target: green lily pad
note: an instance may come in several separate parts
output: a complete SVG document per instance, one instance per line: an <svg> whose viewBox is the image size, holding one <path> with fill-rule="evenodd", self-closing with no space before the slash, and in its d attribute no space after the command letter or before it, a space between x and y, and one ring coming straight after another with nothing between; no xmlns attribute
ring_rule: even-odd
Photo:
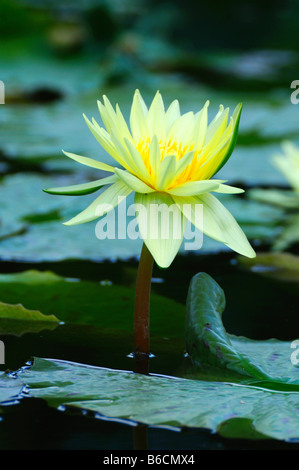
<svg viewBox="0 0 299 470"><path fill-rule="evenodd" d="M5 402L12 400L20 394L24 385L24 384L20 379L16 377L8 376L8 374L0 372L0 407Z"/></svg>
<svg viewBox="0 0 299 470"><path fill-rule="evenodd" d="M292 351L290 342L273 339L258 341L232 335L227 333L222 322L222 315L225 308L225 296L223 291L217 283L206 273L200 273L192 278L187 299L186 330L186 347L193 363L201 367L209 366L227 369L250 378L246 382L257 383L268 383L275 387L274 383L284 385L295 386L299 392L299 366L292 363L291 358Z"/></svg>
<svg viewBox="0 0 299 470"><path fill-rule="evenodd" d="M55 360L35 358L33 367L24 371L21 375L22 380L29 386L29 396L45 399L50 406L57 407L67 405L96 413L97 417L121 418L151 425L163 425L179 427L205 428L227 437L254 439L263 438L270 438L286 440L299 440L299 392L277 392L247 385L191 380L150 375L148 376Z"/></svg>
<svg viewBox="0 0 299 470"><path fill-rule="evenodd" d="M13 334L19 336L25 333L32 332L39 332L45 329L54 329L58 325L59 321L54 315L45 315L36 310L27 310L22 304L12 305L6 303L0 302L0 334Z"/></svg>
<svg viewBox="0 0 299 470"><path fill-rule="evenodd" d="M142 245L142 240L120 239L111 239L99 240L95 234L97 222L68 227L64 226L63 222L69 220L89 205L98 196L94 195L75 196L71 197L45 194L41 189L49 187L67 185L84 181L89 185L87 175L78 177L74 175L53 177L29 174L22 175L18 174L4 178L0 184L0 188L6 196L1 207L0 222L0 258L7 260L28 261L32 262L51 261L70 259L84 259L101 260L109 258L124 259L139 256ZM241 225L247 235L251 238L268 242L276 236L279 225L283 217L283 211L278 208L248 200L236 195L222 197L220 194L220 199ZM201 252L229 251L226 246L205 236ZM133 201L133 197L127 199L127 208ZM184 241L180 251L184 253ZM116 216L116 235L118 229ZM133 218L128 218L129 223Z"/></svg>
<svg viewBox="0 0 299 470"><path fill-rule="evenodd" d="M102 282L95 282L79 281L75 279L66 279L49 272L39 272L34 270L21 273L0 275L0 298L5 302L10 303L21 302L26 308L39 310L47 315L57 315L61 321L71 323L84 324L125 331L132 333L135 292L135 286L128 287L112 284L106 281ZM157 295L153 292L151 298L151 333L170 337L182 337L184 324L185 310L183 305L170 299Z"/></svg>

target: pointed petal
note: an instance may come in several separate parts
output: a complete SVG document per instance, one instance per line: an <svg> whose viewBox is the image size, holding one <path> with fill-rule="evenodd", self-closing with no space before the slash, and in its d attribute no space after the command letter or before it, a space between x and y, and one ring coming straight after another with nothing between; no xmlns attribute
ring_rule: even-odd
<svg viewBox="0 0 299 470"><path fill-rule="evenodd" d="M134 96L130 116L130 125L133 136L136 143L143 137L148 136L149 134L147 126L146 118L148 113L148 110L140 93L139 90L136 90Z"/></svg>
<svg viewBox="0 0 299 470"><path fill-rule="evenodd" d="M205 142L206 135L208 126L208 107L210 103L211 102L207 101L202 109L195 117L194 133L193 137L194 141L194 147L195 149L202 148Z"/></svg>
<svg viewBox="0 0 299 470"><path fill-rule="evenodd" d="M173 155L168 155L163 159L158 168L157 172L156 183L156 187L159 191L163 191L167 189L169 187L176 175L176 157Z"/></svg>
<svg viewBox="0 0 299 470"><path fill-rule="evenodd" d="M114 172L114 167L96 160L86 157L82 156L62 150L63 153L68 157L86 166L87 166L101 170L110 172Z"/></svg>
<svg viewBox="0 0 299 470"><path fill-rule="evenodd" d="M110 132L111 126L112 126L112 122L106 109L104 105L98 100L97 103L100 115L103 123L107 131Z"/></svg>
<svg viewBox="0 0 299 470"><path fill-rule="evenodd" d="M126 171L119 169L115 168L115 174L130 188L134 191L136 192L143 193L149 193L154 191L154 189L150 187L138 178L130 173Z"/></svg>
<svg viewBox="0 0 299 470"><path fill-rule="evenodd" d="M198 220L196 217L196 212L195 208L197 204L203 205L203 201L201 200L199 196L187 196L189 197L181 196L173 196L172 197L175 202L188 220L197 228L202 231L207 235L212 238L220 242L225 243L225 238L222 230L217 221L210 213L208 208L203 206L203 216L204 220Z"/></svg>
<svg viewBox="0 0 299 470"><path fill-rule="evenodd" d="M187 152L181 159L176 161L175 177L174 175L172 186L176 186L181 184L182 178L183 178L184 182L188 180L187 176L190 172L190 166L188 169L188 166L192 163L194 156L194 151L190 151L192 152Z"/></svg>
<svg viewBox="0 0 299 470"><path fill-rule="evenodd" d="M219 110L215 117L213 118L208 127L207 140L208 141L212 138L215 132L218 128L220 123L222 123L224 118L227 114L228 108L224 109L224 107L222 104L219 106Z"/></svg>
<svg viewBox="0 0 299 470"><path fill-rule="evenodd" d="M105 150L119 163L119 159L118 154L114 146L108 133L102 128L98 125L95 120L94 120L93 124L83 113L83 116L85 120L87 125L92 133L96 139Z"/></svg>
<svg viewBox="0 0 299 470"><path fill-rule="evenodd" d="M213 149L218 145L221 138L226 129L229 115L229 108L227 108L222 111L221 110L210 124L207 129L205 141L205 145L204 149L208 152Z"/></svg>
<svg viewBox="0 0 299 470"><path fill-rule="evenodd" d="M171 127L174 123L180 116L180 108L178 100L174 100L170 105L165 114L166 131L167 135Z"/></svg>
<svg viewBox="0 0 299 470"><path fill-rule="evenodd" d="M193 176L197 179L209 179L213 177L219 165L223 160L227 154L231 141L233 133L228 131L231 129L228 127L219 141L215 148L210 147L210 153L208 152L205 157L205 160L199 168L198 172ZM205 150L202 151L205 152Z"/></svg>
<svg viewBox="0 0 299 470"><path fill-rule="evenodd" d="M117 103L116 108L116 113L117 121L113 127L113 128L115 131L115 133L117 129L121 135L123 139L126 138L132 141L133 139L126 122L120 109Z"/></svg>
<svg viewBox="0 0 299 470"><path fill-rule="evenodd" d="M242 103L239 103L235 109L232 118L234 123L234 127L233 134L231 139L230 144L224 156L217 167L212 176L213 176L220 171L220 170L228 160L230 157L234 149L237 140L239 124L241 115L242 107Z"/></svg>
<svg viewBox="0 0 299 470"><path fill-rule="evenodd" d="M133 159L125 144L125 143L120 142L112 129L110 133L111 140L116 150L118 156L118 160L117 160L121 165L122 166L129 171L134 168L135 170Z"/></svg>
<svg viewBox="0 0 299 470"><path fill-rule="evenodd" d="M242 255L252 258L256 256L244 233L234 218L230 213L217 198L210 194L202 194L204 195L193 197L172 197L178 205L182 211L183 209L183 205L190 204L191 209L188 213L184 212L185 216L196 226L201 230L202 221L196 221L194 216L195 212L194 210L195 204L203 204L203 232L210 237L225 244L233 250Z"/></svg>
<svg viewBox="0 0 299 470"><path fill-rule="evenodd" d="M231 186L224 184L219 184L219 186L218 188L213 190L213 192L221 193L226 194L240 194L245 192L243 189ZM212 180L210 181L214 181L216 180Z"/></svg>
<svg viewBox="0 0 299 470"><path fill-rule="evenodd" d="M147 195L136 193L135 200L137 217L140 233L149 250L153 256L156 262L160 267L165 268L171 264L177 253L181 245L186 227L186 220L181 212L170 196L160 193L155 192ZM141 206L139 209L137 205Z"/></svg>
<svg viewBox="0 0 299 470"><path fill-rule="evenodd" d="M219 188L219 183L212 180L203 180L199 181L190 181L180 185L166 191L170 194L178 196L193 196L204 193L216 190Z"/></svg>
<svg viewBox="0 0 299 470"><path fill-rule="evenodd" d="M150 180L150 176L148 171L140 154L134 145L130 140L124 139L127 148L132 159L133 163L134 172L139 176L145 181L149 181Z"/></svg>
<svg viewBox="0 0 299 470"><path fill-rule="evenodd" d="M120 142L125 138L132 140L132 137L125 120L122 114L118 104L116 106L116 110L114 110L108 98L104 95L103 97L104 105L98 100L98 107L104 124L109 134L112 130Z"/></svg>
<svg viewBox="0 0 299 470"><path fill-rule="evenodd" d="M104 191L100 195L93 203L76 216L70 220L64 223L64 225L75 225L89 222L96 219L100 217L104 214L111 210L121 202L121 199L129 195L133 191L121 181L114 184ZM109 210L107 208L109 204Z"/></svg>
<svg viewBox="0 0 299 470"><path fill-rule="evenodd" d="M85 195L90 194L96 191L102 187L109 184L115 183L119 179L116 175L114 175L94 181L86 183L68 186L63 187L51 188L42 191L50 194L63 195L75 196L80 195Z"/></svg>
<svg viewBox="0 0 299 470"><path fill-rule="evenodd" d="M189 151L191 152L187 152L181 159L176 162L176 175L179 176L187 167L192 161L194 156L194 151Z"/></svg>
<svg viewBox="0 0 299 470"><path fill-rule="evenodd" d="M151 169L152 169L152 177L154 181L156 180L160 163L161 161L161 153L157 136L155 134L152 139L151 138L149 153Z"/></svg>
<svg viewBox="0 0 299 470"><path fill-rule="evenodd" d="M102 104L99 100L98 102L98 106L101 117L104 124L108 132L110 132L111 128L116 120L116 113L111 104L108 98L104 95L103 98L104 104Z"/></svg>
<svg viewBox="0 0 299 470"><path fill-rule="evenodd" d="M189 112L184 114L178 119L174 122L169 131L167 135L167 139L175 139L179 142L182 142L183 145L186 145L189 141L193 133L194 127L194 116L193 112Z"/></svg>
<svg viewBox="0 0 299 470"><path fill-rule="evenodd" d="M165 116L165 112L163 100L161 94L157 92L153 100L148 113L147 118L147 124L150 136L157 135L158 139L164 140L166 135Z"/></svg>

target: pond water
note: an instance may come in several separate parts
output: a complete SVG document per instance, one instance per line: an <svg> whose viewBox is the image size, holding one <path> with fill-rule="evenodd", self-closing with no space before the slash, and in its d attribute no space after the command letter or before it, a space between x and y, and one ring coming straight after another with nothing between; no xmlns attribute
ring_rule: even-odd
<svg viewBox="0 0 299 470"><path fill-rule="evenodd" d="M0 449L135 449L139 448L158 449L288 449L299 449L299 445L268 440L258 441L226 439L208 431L190 428L178 429L141 426L135 427L130 423L120 420L94 418L94 414L90 412L86 415L71 408L61 411L51 408L42 400L34 398L23 398L19 404L5 406L3 419L0 423ZM298 291L292 282L281 282L241 269L230 254L199 256L179 256L171 269L161 271L155 267L154 275L153 292L174 299L184 305L190 278L199 271L208 272L226 291L227 305L223 321L228 332L256 339L277 338L292 341L294 332L299 328L298 309ZM53 358L115 369L133 370L133 360L127 356L132 350L132 336L130 332L108 331L98 326L66 323L51 331L43 331L39 333L26 333L19 337L9 334L1 336L6 348L6 360L5 369L15 370L23 366L32 356ZM166 338L153 333L151 337L151 349L155 356L150 361L150 373L185 377L190 369L189 359L185 357L184 331L175 338ZM116 282L121 268L136 269L137 261L113 263L113 271L110 263L74 262L49 263L38 266L41 271L48 270L67 277L74 277L77 273L89 280L99 280L105 272L114 273ZM37 265L2 262L1 272L16 272L31 269ZM159 314L155 310L152 315Z"/></svg>
<svg viewBox="0 0 299 470"><path fill-rule="evenodd" d="M0 77L7 85L7 104L1 108L0 165L1 206L0 221L0 301L12 304L22 303L26 308L56 315L62 323L51 329L32 330L27 326L0 321L0 339L5 343L6 361L0 370L17 371L33 357L57 359L119 370L133 371L132 349L133 301L137 264L142 241L97 240L93 223L70 228L61 223L81 211L95 197L71 198L51 196L42 192L42 188L75 184L100 178L104 174L75 163L60 154L63 149L111 163L108 155L101 149L84 124L82 113L98 118L96 100L106 93L113 103L118 102L127 119L134 89L140 88L146 101L150 101L159 87L167 104L178 97L183 112L199 109L207 99L211 100L211 119L221 103L232 108L241 100L244 105L237 147L231 159L220 172L219 177L245 189L256 187L288 189L285 178L271 163L272 155L280 151L281 141L287 139L299 144L298 109L290 103L289 83L277 64L288 62L293 66L298 58L285 54L283 62L278 51L243 54L203 55L201 66L206 73L231 73L230 82L207 84L184 78L178 73L155 73L140 69L124 83L112 86L108 79L115 62L100 66L100 59L87 55L65 60L39 48L27 53L24 43L0 49ZM190 360L185 354L185 304L190 280L197 272L206 272L215 279L225 292L227 306L222 320L228 333L259 340L274 338L292 342L299 329L298 302L298 274L293 277L269 276L267 270L245 268L233 253L213 240L205 239L199 254L178 255L169 270L154 268L152 288L151 347L150 374L211 380L202 370L195 373ZM174 449L225 450L286 449L299 450L299 444L270 439L262 440L229 439L202 429L188 428L161 428L101 417L69 407L63 410L48 406L43 399L23 397L20 401L3 407L0 416L0 450L30 449L34 450L71 449ZM223 202L236 218L257 251L269 253L272 245L288 218L284 210L252 200L246 195L223 196ZM142 40L140 53L150 68L164 60L164 50L158 42L153 50ZM284 246L295 254L299 253L298 246L292 240ZM23 271L30 271L28 278L17 277ZM248 81L248 64L255 87ZM263 68L268 61L270 67L266 75ZM43 272L51 272L60 277L53 278ZM276 75L272 72L271 63L277 66Z"/></svg>

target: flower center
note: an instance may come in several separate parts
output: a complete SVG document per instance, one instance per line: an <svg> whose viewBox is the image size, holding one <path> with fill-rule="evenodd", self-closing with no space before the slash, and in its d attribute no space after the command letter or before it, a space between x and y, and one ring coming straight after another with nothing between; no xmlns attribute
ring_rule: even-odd
<svg viewBox="0 0 299 470"><path fill-rule="evenodd" d="M178 142L175 140L169 139L168 141L164 141L160 140L159 144L161 156L161 162L167 155L175 155L176 159L179 160L188 152L193 150L194 144L183 145L182 142ZM150 164L150 159L149 154L151 139L149 136L148 138L140 140L137 145L137 148L143 159L145 164Z"/></svg>
<svg viewBox="0 0 299 470"><path fill-rule="evenodd" d="M168 156L174 155L177 161L178 161L188 153L194 150L194 143L183 144L175 139L171 139L163 141L160 139L159 144L161 158L161 162ZM173 181L173 185L175 186L191 180L195 177L201 165L201 149L199 149L194 151L193 159L182 171L177 174ZM157 175L155 173L152 167L150 159L150 150L151 138L147 137L138 141L137 148L154 183Z"/></svg>

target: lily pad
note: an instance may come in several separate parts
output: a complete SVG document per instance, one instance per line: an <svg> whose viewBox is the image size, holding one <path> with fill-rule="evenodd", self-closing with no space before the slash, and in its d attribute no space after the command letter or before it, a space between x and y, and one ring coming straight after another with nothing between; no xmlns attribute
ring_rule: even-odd
<svg viewBox="0 0 299 470"><path fill-rule="evenodd" d="M19 336L25 333L32 332L39 332L45 329L54 329L58 325L59 321L54 315L45 315L36 310L27 310L22 304L12 305L6 303L0 302L0 334L13 334Z"/></svg>
<svg viewBox="0 0 299 470"><path fill-rule="evenodd" d="M101 261L107 258L109 252L109 258L124 259L141 255L142 239L117 239L117 226L118 212L116 214L116 239L99 240L96 236L97 222L68 227L64 226L63 222L70 219L84 209L95 199L96 195L74 196L70 197L45 194L41 190L48 187L68 185L90 180L85 176L66 175L53 177L30 174L22 175L18 174L4 178L0 185L1 190L6 196L1 207L0 224L0 258L5 260L28 261L32 262L51 261L70 259L88 259ZM276 235L283 216L282 210L242 198L238 196L225 196L220 199L241 225L247 235L252 239L257 239L268 243ZM229 250L226 246L205 236L201 252L211 252ZM129 197L126 203L127 209L134 200ZM184 253L184 241L180 251ZM133 218L128 218L127 223L131 222ZM39 203L36 205L37 195Z"/></svg>
<svg viewBox="0 0 299 470"><path fill-rule="evenodd" d="M186 344L187 350L193 362L200 367L210 366L228 369L250 378L246 382L255 383L266 383L275 388L279 384L295 386L299 392L299 367L291 362L291 342L272 339L259 341L233 335L227 333L222 323L222 315L225 308L225 296L223 291L217 283L206 273L200 273L192 278L188 294L186 321Z"/></svg>
<svg viewBox="0 0 299 470"><path fill-rule="evenodd" d="M24 371L20 376L29 388L29 395L46 400L49 405L55 407L69 406L91 411L98 417L120 418L150 425L201 428L209 429L214 432L219 432L222 436L252 439L263 438L270 438L286 440L299 440L299 392L276 392L257 387L237 384L191 380L150 375L148 376L55 360L35 358L33 367Z"/></svg>
<svg viewBox="0 0 299 470"><path fill-rule="evenodd" d="M21 392L24 385L22 381L20 379L1 372L0 375L0 405L10 401L17 397L19 397Z"/></svg>
<svg viewBox="0 0 299 470"><path fill-rule="evenodd" d="M108 282L94 282L80 281L76 279L66 279L49 272L40 272L32 270L22 273L0 275L0 298L5 302L11 303L20 302L29 309L37 309L47 315L57 315L62 322L91 325L131 332L132 331L135 293L135 286L128 287L112 284ZM185 309L183 305L170 299L157 295L153 292L151 299L151 333L170 337L182 337L185 314Z"/></svg>

